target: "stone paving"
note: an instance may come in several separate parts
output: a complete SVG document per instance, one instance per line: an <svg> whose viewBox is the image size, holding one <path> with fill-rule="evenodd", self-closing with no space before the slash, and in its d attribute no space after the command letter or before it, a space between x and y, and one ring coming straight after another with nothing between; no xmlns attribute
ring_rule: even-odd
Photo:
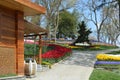
<svg viewBox="0 0 120 80"><path fill-rule="evenodd" d="M68 58L61 62L60 63L60 64L64 64L75 65L79 65L77 66L81 65L80 66L93 67L93 65L96 59L95 60L96 53L95 55L93 51L93 53L87 51L83 51L77 52L79 51L73 51L73 52L72 56Z"/></svg>
<svg viewBox="0 0 120 80"><path fill-rule="evenodd" d="M110 50L96 51L73 51L73 53L71 57L65 59L65 60L59 63L63 64L76 65L84 66L89 67L93 67L96 60L96 55L100 53L105 53L113 51L117 51L120 50L120 49L112 49Z"/></svg>
<svg viewBox="0 0 120 80"><path fill-rule="evenodd" d="M73 51L73 55L72 53L71 57L69 57L58 63L53 66L52 69L46 70L48 71L41 72L37 72L36 76L35 78L27 79L28 80L89 80L90 75L92 72L94 68L93 67L96 60L95 57L98 53L104 53L114 51L120 50L120 49L112 49L114 50L99 51Z"/></svg>

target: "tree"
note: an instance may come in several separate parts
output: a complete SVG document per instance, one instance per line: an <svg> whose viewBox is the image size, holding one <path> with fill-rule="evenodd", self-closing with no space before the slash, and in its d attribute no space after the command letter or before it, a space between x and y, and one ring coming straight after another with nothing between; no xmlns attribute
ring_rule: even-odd
<svg viewBox="0 0 120 80"><path fill-rule="evenodd" d="M109 23L108 25L105 25L110 27L107 27L106 31L109 31L107 32L109 37L109 42L112 44L116 45L117 43L118 38L120 35L120 0L113 0L109 1L105 0L99 0L102 1L100 5L97 7L100 8L104 6L109 5L110 10L109 8L110 11L108 12L110 13L108 17L110 18L108 18L110 22Z"/></svg>
<svg viewBox="0 0 120 80"><path fill-rule="evenodd" d="M105 40L109 40L106 42L110 42L108 43L116 45L118 37L119 37L120 33L119 28L118 30L119 23L118 18L119 18L117 13L118 11L118 9L117 9L113 7L114 8L110 8L109 11L108 17L104 23L101 31L103 32L100 32L104 35L100 36L103 38L103 36L106 36L107 39ZM111 14L111 12L112 12L112 13Z"/></svg>
<svg viewBox="0 0 120 80"><path fill-rule="evenodd" d="M47 25L47 29L48 29L50 33L49 32L49 37L50 39L53 35L53 38L55 38L55 43L56 41L56 36L58 28L59 20L59 14L62 10L67 9L68 9L68 7L70 8L71 5L72 6L74 3L74 1L70 0L40 0L43 6L45 6L45 7L47 11L46 10L46 14L45 17L46 15ZM66 4L65 5L71 4L70 5L70 6L66 6L66 7L62 8L64 7L62 6L65 2Z"/></svg>
<svg viewBox="0 0 120 80"><path fill-rule="evenodd" d="M119 13L118 11L119 15L119 26L117 27L120 31L120 0L98 0L102 3L98 6L98 9L103 8L101 7L105 6L109 4L109 7L112 8L113 8L113 7L118 9Z"/></svg>
<svg viewBox="0 0 120 80"><path fill-rule="evenodd" d="M59 17L59 10L62 0L40 0L42 5L46 8L46 15L45 15L47 22L47 29L49 30L49 34L48 37L51 38L51 35L55 37L56 40L56 32L58 27Z"/></svg>
<svg viewBox="0 0 120 80"><path fill-rule="evenodd" d="M79 4L77 4L75 4L80 6L79 9L80 11L81 9L81 13L82 11L84 18L85 16L84 20L85 19L90 22L91 22L95 25L97 34L97 39L99 43L100 40L100 34L102 26L104 22L107 18L108 14L107 16L107 7L106 10L106 14L104 16L102 15L103 9L102 9L98 11L97 8L99 4L99 2L95 0L90 0L84 1L80 0L80 3L78 2ZM79 5L81 2L83 4Z"/></svg>
<svg viewBox="0 0 120 80"><path fill-rule="evenodd" d="M75 15L67 11L64 11L60 12L59 18L60 16L59 21L58 30L57 33L58 31L57 35L59 39L63 34L65 37L73 37L76 31L76 29L77 25L76 27L77 21Z"/></svg>
<svg viewBox="0 0 120 80"><path fill-rule="evenodd" d="M90 33L91 33L93 32L89 29L87 29L86 25L83 20L82 22L78 24L79 28L79 32L78 30L79 35L75 42L72 44L75 45L75 43L81 43L86 42L90 44L89 39L90 38L88 38Z"/></svg>
<svg viewBox="0 0 120 80"><path fill-rule="evenodd" d="M59 13L64 10L69 9L74 5L75 0L74 1L72 0L34 0L34 2L38 3L36 4L41 4L42 5L46 8L46 12L45 16L44 20L45 18L46 28L47 28L49 32L48 37L49 38L51 39L51 37L55 38L56 41L56 34L58 29L59 19ZM38 15L39 16L34 17L32 20L32 22L37 23L37 24L40 23L42 17Z"/></svg>

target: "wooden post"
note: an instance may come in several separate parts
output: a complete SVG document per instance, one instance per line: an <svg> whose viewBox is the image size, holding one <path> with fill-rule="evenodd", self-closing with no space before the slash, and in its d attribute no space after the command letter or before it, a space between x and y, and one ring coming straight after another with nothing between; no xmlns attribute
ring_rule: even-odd
<svg viewBox="0 0 120 80"><path fill-rule="evenodd" d="M16 37L16 73L19 75L24 75L24 16L23 12L17 11L16 12L15 16L16 14L16 24L15 22L16 26L16 35L15 33Z"/></svg>
<svg viewBox="0 0 120 80"><path fill-rule="evenodd" d="M2 16L1 12L2 12L0 8L0 31L1 29L2 24L1 26L2 23ZM0 44L1 42L1 30L0 32Z"/></svg>
<svg viewBox="0 0 120 80"><path fill-rule="evenodd" d="M40 46L39 52L39 54L38 61L40 65L42 62L42 44L41 35L39 35L39 48Z"/></svg>

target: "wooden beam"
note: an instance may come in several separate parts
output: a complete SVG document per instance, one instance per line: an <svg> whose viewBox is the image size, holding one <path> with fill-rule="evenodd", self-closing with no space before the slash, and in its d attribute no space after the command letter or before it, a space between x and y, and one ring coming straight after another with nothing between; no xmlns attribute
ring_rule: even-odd
<svg viewBox="0 0 120 80"><path fill-rule="evenodd" d="M35 10L39 12L40 13L45 14L46 10L45 8L39 5L34 3L29 0L13 0L15 1L22 4L23 5L30 8Z"/></svg>
<svg viewBox="0 0 120 80"><path fill-rule="evenodd" d="M25 20L24 26L25 24L25 29L24 34L31 34L32 33L36 34L43 33L41 34L45 33L49 33L47 32L49 31L37 25L31 23Z"/></svg>
<svg viewBox="0 0 120 80"><path fill-rule="evenodd" d="M47 33L43 33L41 34L33 34L29 35L31 34L27 35L24 35L24 37L30 37L42 35L47 35Z"/></svg>
<svg viewBox="0 0 120 80"><path fill-rule="evenodd" d="M24 24L23 13L22 12L16 11L16 24L15 22L16 26L16 73L19 75L24 75Z"/></svg>
<svg viewBox="0 0 120 80"><path fill-rule="evenodd" d="M39 51L39 55L38 60L39 64L42 64L42 44L41 35L39 35L39 47L40 47Z"/></svg>
<svg viewBox="0 0 120 80"><path fill-rule="evenodd" d="M2 13L1 15L2 12L0 8L0 44L1 42L1 34L2 30L1 32L2 28L1 26L3 25L1 25L2 23Z"/></svg>
<svg viewBox="0 0 120 80"><path fill-rule="evenodd" d="M29 0L0 0L0 6L3 6L9 8L13 10L17 10L23 12L24 12L24 16L30 16L38 14L45 14L46 13L46 9L43 7L34 3Z"/></svg>

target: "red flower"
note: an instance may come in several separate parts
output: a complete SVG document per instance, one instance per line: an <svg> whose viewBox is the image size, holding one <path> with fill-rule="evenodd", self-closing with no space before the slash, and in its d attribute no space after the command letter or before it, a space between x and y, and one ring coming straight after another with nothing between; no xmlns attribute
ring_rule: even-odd
<svg viewBox="0 0 120 80"><path fill-rule="evenodd" d="M50 44L48 45L54 47L54 50L51 50L43 54L42 53L42 58L58 58L63 57L66 53L71 52L71 49L67 48L57 45L53 44Z"/></svg>

